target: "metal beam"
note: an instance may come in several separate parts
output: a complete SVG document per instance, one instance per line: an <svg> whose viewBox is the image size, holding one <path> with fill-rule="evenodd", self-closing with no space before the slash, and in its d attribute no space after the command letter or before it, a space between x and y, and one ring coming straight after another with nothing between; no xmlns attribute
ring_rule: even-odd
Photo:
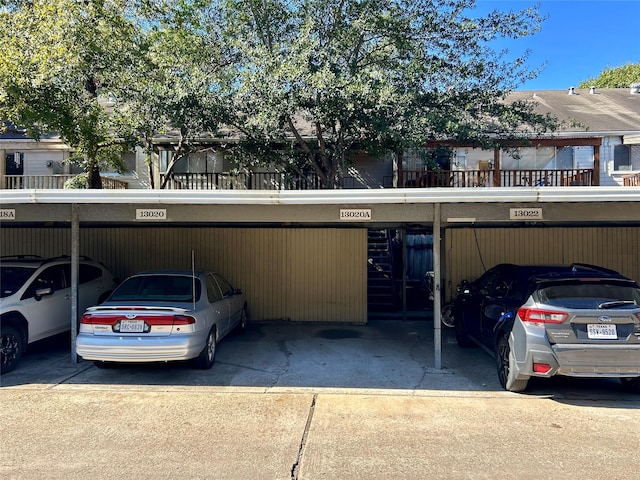
<svg viewBox="0 0 640 480"><path fill-rule="evenodd" d="M434 357L435 368L439 370L442 369L442 353L441 310L441 250L440 246L441 238L441 211L440 204L436 204L433 219L433 246L432 244L434 277L433 282L433 300L434 336Z"/></svg>
<svg viewBox="0 0 640 480"><path fill-rule="evenodd" d="M78 326L79 270L79 235L80 229L79 220L80 216L79 211L80 209L78 204L72 204L71 209L71 359L73 364L77 364L76 345L76 341Z"/></svg>

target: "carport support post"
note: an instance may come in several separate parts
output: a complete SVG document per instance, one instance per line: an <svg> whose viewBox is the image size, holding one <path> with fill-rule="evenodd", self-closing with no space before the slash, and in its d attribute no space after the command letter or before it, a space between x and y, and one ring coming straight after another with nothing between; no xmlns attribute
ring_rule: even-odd
<svg viewBox="0 0 640 480"><path fill-rule="evenodd" d="M76 339L78 327L78 301L79 267L79 204L72 204L71 221L71 359L73 364L77 364L76 345Z"/></svg>
<svg viewBox="0 0 640 480"><path fill-rule="evenodd" d="M436 370L442 369L442 343L441 320L441 249L440 241L441 243L441 205L437 202L434 206L433 233L433 240L432 244L434 277L433 282L433 300L434 336L434 353L435 357L434 361Z"/></svg>

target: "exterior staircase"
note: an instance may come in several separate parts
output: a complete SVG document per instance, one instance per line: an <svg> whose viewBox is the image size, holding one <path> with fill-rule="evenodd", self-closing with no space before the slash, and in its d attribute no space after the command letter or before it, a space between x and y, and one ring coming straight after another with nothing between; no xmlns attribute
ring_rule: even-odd
<svg viewBox="0 0 640 480"><path fill-rule="evenodd" d="M393 254L389 230L368 230L368 310L370 313L394 311L397 308L395 290L395 282L393 276Z"/></svg>

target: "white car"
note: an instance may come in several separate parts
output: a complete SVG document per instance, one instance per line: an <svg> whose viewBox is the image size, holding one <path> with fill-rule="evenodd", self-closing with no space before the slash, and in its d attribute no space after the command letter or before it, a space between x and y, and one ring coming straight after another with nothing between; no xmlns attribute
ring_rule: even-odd
<svg viewBox="0 0 640 480"><path fill-rule="evenodd" d="M45 258L29 255L1 257L0 262L1 362L1 372L6 373L14 369L29 344L66 331L71 330L71 258L67 256L51 258ZM79 263L78 312L82 313L88 307L97 304L109 295L115 286L115 282L110 272L101 264L86 257L81 257Z"/></svg>
<svg viewBox="0 0 640 480"><path fill-rule="evenodd" d="M100 368L112 362L163 362L185 360L193 360L197 368L210 369L214 362L217 343L234 329L245 331L247 319L247 305L241 290L235 288L219 274L213 272L176 270L143 272L130 277L121 284L103 304L87 309L81 320L80 330L76 340L76 353L86 360L92 360Z"/></svg>

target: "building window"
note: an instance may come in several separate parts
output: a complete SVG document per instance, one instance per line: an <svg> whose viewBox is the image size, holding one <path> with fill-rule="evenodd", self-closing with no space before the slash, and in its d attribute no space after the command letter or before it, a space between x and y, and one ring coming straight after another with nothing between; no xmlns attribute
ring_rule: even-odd
<svg viewBox="0 0 640 480"><path fill-rule="evenodd" d="M24 153L10 153L6 155L5 171L6 175L24 175Z"/></svg>
<svg viewBox="0 0 640 480"><path fill-rule="evenodd" d="M160 162L159 169L160 173L165 173L167 170L169 163L170 163L173 156L173 152L166 150L160 150L159 154L159 158Z"/></svg>
<svg viewBox="0 0 640 480"><path fill-rule="evenodd" d="M614 170L631 170L630 153L630 145L614 145Z"/></svg>

